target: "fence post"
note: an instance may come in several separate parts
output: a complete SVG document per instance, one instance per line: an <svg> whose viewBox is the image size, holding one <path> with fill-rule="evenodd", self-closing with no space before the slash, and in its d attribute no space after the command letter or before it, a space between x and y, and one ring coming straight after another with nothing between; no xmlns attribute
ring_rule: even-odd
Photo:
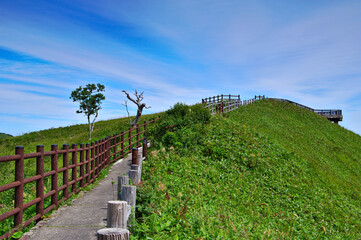
<svg viewBox="0 0 361 240"><path fill-rule="evenodd" d="M75 181L72 185L72 192L76 192L77 188L77 144L72 144L72 149L76 151L72 152L72 165L74 165L74 167L72 169L72 181L74 181L75 179Z"/></svg>
<svg viewBox="0 0 361 240"><path fill-rule="evenodd" d="M98 157L99 153L99 141L95 141L94 150L94 166L93 173L94 171L93 180L96 178L98 163L97 164L98 160L99 156Z"/></svg>
<svg viewBox="0 0 361 240"><path fill-rule="evenodd" d="M138 148L133 148L132 151L132 164L137 165L138 165L139 161L138 163Z"/></svg>
<svg viewBox="0 0 361 240"><path fill-rule="evenodd" d="M131 152L132 146L132 142L131 137L132 139L131 132L132 131L131 128L129 128L129 138L128 143L129 145L128 150L130 154Z"/></svg>
<svg viewBox="0 0 361 240"><path fill-rule="evenodd" d="M105 151L105 141L107 140L103 139L102 139L99 148L100 146L100 151L99 149L100 155L100 162L98 164L98 174L96 175L99 175L101 171L102 170L105 163L106 152Z"/></svg>
<svg viewBox="0 0 361 240"><path fill-rule="evenodd" d="M126 201L108 201L107 212L107 228L119 228L126 229L127 225L128 215L128 205Z"/></svg>
<svg viewBox="0 0 361 240"><path fill-rule="evenodd" d="M102 139L102 142L100 146L101 156L100 162L101 161L100 167L98 171L98 175L99 175L103 168L106 163L106 159L107 161L106 157L107 153L105 148L105 144L107 140L105 139L106 138Z"/></svg>
<svg viewBox="0 0 361 240"><path fill-rule="evenodd" d="M51 189L55 191L56 192L52 195L51 200L52 205L53 205L57 206L58 204L58 165L58 150L57 145L53 144L55 145L51 145L51 151L52 151L56 152L51 157L51 167L52 171L55 171L51 178Z"/></svg>
<svg viewBox="0 0 361 240"><path fill-rule="evenodd" d="M129 238L130 233L129 230L121 228L105 228L97 231L97 240L128 240Z"/></svg>
<svg viewBox="0 0 361 240"><path fill-rule="evenodd" d="M105 147L104 145L105 151L105 167L107 167L110 163L109 154L110 156L109 151L110 147L109 149L109 143L110 141L109 136L107 136L105 142Z"/></svg>
<svg viewBox="0 0 361 240"><path fill-rule="evenodd" d="M68 199L69 189L69 185L68 187L69 181L69 169L68 154L69 146L68 144L64 144L63 146L63 150L64 150L67 152L63 153L63 167L65 167L66 168L63 173L63 185L65 185L65 187L63 191L64 198L65 200Z"/></svg>
<svg viewBox="0 0 361 240"><path fill-rule="evenodd" d="M103 160L100 171L101 173L102 169L106 167L108 163L106 162L108 161L107 146L108 139L107 137L104 139L103 140L102 148L103 152Z"/></svg>
<svg viewBox="0 0 361 240"><path fill-rule="evenodd" d="M36 197L39 198L40 198L40 203L39 201L36 205L36 213L41 215L42 217L44 214L44 146L42 145L37 145L37 147L36 151L39 153L41 153L41 156L37 157L36 164L36 174L41 176L41 178L36 181Z"/></svg>
<svg viewBox="0 0 361 240"><path fill-rule="evenodd" d="M91 156L90 160L91 168L91 174L90 181L92 181L95 177L95 144L93 141L91 144Z"/></svg>
<svg viewBox="0 0 361 240"><path fill-rule="evenodd" d="M139 140L139 126L137 123L136 128L136 137L137 141L136 146L137 148L140 147Z"/></svg>
<svg viewBox="0 0 361 240"><path fill-rule="evenodd" d="M146 135L147 131L147 121L144 121L144 130L143 139L146 139L147 133Z"/></svg>
<svg viewBox="0 0 361 240"><path fill-rule="evenodd" d="M101 169L101 165L103 160L103 148L102 150L103 144L103 139L101 139L98 143L98 154L99 158L98 156L97 166L96 169L97 167L97 172L96 179L97 177L98 176Z"/></svg>
<svg viewBox="0 0 361 240"><path fill-rule="evenodd" d="M117 140L117 136L115 133L113 136L113 144L114 148L113 146L113 152L114 156L113 157L113 161L116 161L117 159L117 155L116 157L117 153L116 155L117 145L116 146L117 143L116 138Z"/></svg>
<svg viewBox="0 0 361 240"><path fill-rule="evenodd" d="M146 138L144 138L143 143L143 149L142 147L143 154L142 152L143 158L145 158L147 157L147 142Z"/></svg>
<svg viewBox="0 0 361 240"><path fill-rule="evenodd" d="M139 176L138 165L132 165L133 167L133 169L129 170L128 174L129 178L130 179L131 179L133 184L138 184L140 180L139 181Z"/></svg>
<svg viewBox="0 0 361 240"><path fill-rule="evenodd" d="M231 94L229 94L229 101L231 101Z"/></svg>
<svg viewBox="0 0 361 240"><path fill-rule="evenodd" d="M91 161L90 154L91 148L90 150L90 145L88 142L86 145L86 155L85 159L86 165L86 171L85 169L87 177L86 183L89 184L90 182L91 176L90 169Z"/></svg>
<svg viewBox="0 0 361 240"><path fill-rule="evenodd" d="M105 137L103 140L102 138L101 151L101 163L100 168L98 172L100 175L100 173L102 170L104 166L105 164L106 166L106 141L107 141Z"/></svg>
<svg viewBox="0 0 361 240"><path fill-rule="evenodd" d="M142 171L143 157L142 158L141 153L138 153L138 162L139 160L138 165L138 178L139 182L141 181L142 177Z"/></svg>
<svg viewBox="0 0 361 240"><path fill-rule="evenodd" d="M18 213L14 215L14 227L15 227L21 224L23 219L23 197L24 177L24 147L22 146L18 146L16 147L15 148L15 153L16 155L20 155L20 159L16 160L15 163L15 181L19 181L20 183L19 187L15 187L15 191L14 208L19 208L19 212Z"/></svg>
<svg viewBox="0 0 361 240"><path fill-rule="evenodd" d="M120 155L121 153L120 157L123 157L124 155L124 133L125 132L121 131L121 150Z"/></svg>
<svg viewBox="0 0 361 240"><path fill-rule="evenodd" d="M121 198L121 194L122 186L125 185L129 185L129 177L127 176L118 176L118 186L117 191L118 189L117 198L119 201Z"/></svg>
<svg viewBox="0 0 361 240"><path fill-rule="evenodd" d="M121 196L121 200L126 201L134 210L136 203L136 186L127 185L123 185L122 188Z"/></svg>
<svg viewBox="0 0 361 240"><path fill-rule="evenodd" d="M83 188L84 186L84 144L80 144L80 149L81 147L80 154L80 164L81 162L80 169L80 179L81 177L80 183L80 187Z"/></svg>
<svg viewBox="0 0 361 240"><path fill-rule="evenodd" d="M103 140L98 140L100 141L95 141L95 145L94 152L95 150L94 166L94 180L96 179L99 171L99 163L101 159L100 150L102 149L100 148L101 142Z"/></svg>
<svg viewBox="0 0 361 240"><path fill-rule="evenodd" d="M107 136L106 145L106 157L107 161L106 166L110 165L110 136Z"/></svg>
<svg viewBox="0 0 361 240"><path fill-rule="evenodd" d="M100 160L100 162L98 170L98 175L99 175L106 161L106 157L105 144L106 140L104 139L101 140L100 149L100 154L101 152L100 157L101 155Z"/></svg>

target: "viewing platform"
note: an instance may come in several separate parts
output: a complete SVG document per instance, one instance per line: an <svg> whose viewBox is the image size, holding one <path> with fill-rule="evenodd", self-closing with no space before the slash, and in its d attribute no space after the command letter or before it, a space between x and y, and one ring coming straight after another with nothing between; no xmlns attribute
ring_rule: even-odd
<svg viewBox="0 0 361 240"><path fill-rule="evenodd" d="M343 120L342 110L319 110L315 109L314 112L320 115L325 117L329 120L337 124L338 124L338 122Z"/></svg>
<svg viewBox="0 0 361 240"><path fill-rule="evenodd" d="M290 103L298 106L309 110L315 112L315 113L327 118L327 119L336 124L338 124L338 122L343 120L342 110L338 109L313 109L304 105L286 99L272 98L273 99L281 101L289 102Z"/></svg>

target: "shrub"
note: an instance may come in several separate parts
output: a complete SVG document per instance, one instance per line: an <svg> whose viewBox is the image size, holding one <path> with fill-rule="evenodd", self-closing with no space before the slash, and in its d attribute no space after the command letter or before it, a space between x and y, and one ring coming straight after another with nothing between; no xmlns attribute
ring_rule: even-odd
<svg viewBox="0 0 361 240"><path fill-rule="evenodd" d="M210 111L206 108L205 108L200 104L195 105L191 106L191 110L189 116L190 114L190 118L192 122L193 123L201 123L205 124L208 123L211 117L211 115Z"/></svg>
<svg viewBox="0 0 361 240"><path fill-rule="evenodd" d="M174 146L177 141L178 138L176 133L168 131L162 138L162 141L167 147Z"/></svg>
<svg viewBox="0 0 361 240"><path fill-rule="evenodd" d="M176 103L173 107L166 111L166 115L161 121L150 135L154 137L157 142L169 147L169 146L180 147L187 147L192 146L195 144L199 144L201 137L193 133L198 132L202 132L203 125L208 123L210 121L211 115L208 109L203 108L203 106L199 104L191 106L181 103Z"/></svg>
<svg viewBox="0 0 361 240"><path fill-rule="evenodd" d="M189 106L183 103L178 102L170 109L166 111L167 115L169 116L173 116L175 118L179 118L179 117L183 118L189 111Z"/></svg>

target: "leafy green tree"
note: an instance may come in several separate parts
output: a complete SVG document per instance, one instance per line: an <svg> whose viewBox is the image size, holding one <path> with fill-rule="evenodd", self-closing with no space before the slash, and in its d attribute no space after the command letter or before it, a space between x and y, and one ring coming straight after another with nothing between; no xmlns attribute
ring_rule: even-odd
<svg viewBox="0 0 361 240"><path fill-rule="evenodd" d="M87 117L89 126L89 130L88 139L91 140L91 134L94 128L95 121L98 116L98 112L101 108L102 99L103 100L105 100L105 97L101 92L105 91L105 86L99 83L97 84L88 84L84 87L81 86L76 89L72 92L70 97L73 101L74 102L78 102L80 103L79 110L76 111L76 113L84 113ZM91 115L95 115L93 119L93 121L91 121Z"/></svg>

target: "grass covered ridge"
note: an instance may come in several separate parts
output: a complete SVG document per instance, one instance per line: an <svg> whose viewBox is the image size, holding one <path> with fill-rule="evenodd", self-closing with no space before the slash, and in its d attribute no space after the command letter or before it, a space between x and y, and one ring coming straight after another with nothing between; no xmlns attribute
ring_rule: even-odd
<svg viewBox="0 0 361 240"><path fill-rule="evenodd" d="M143 181L138 192L138 221L133 231L133 239L300 239L357 239L361 237L361 201L360 197L361 177L361 137L330 122L326 119L311 112L288 103L269 100L262 100L225 115L189 122L185 120L197 114L197 109L189 109L170 112L161 122L153 140L155 145L151 150L150 157L144 163Z"/></svg>

